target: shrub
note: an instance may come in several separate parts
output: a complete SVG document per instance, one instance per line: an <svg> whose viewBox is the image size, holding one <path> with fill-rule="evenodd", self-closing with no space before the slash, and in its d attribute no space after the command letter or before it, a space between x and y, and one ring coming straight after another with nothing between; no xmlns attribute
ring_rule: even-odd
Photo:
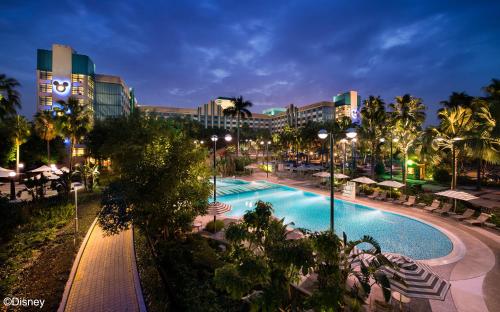
<svg viewBox="0 0 500 312"><path fill-rule="evenodd" d="M434 171L433 178L436 182L443 183L449 183L451 180L451 176L448 170L442 168L438 168Z"/></svg>
<svg viewBox="0 0 500 312"><path fill-rule="evenodd" d="M376 175L380 175L379 176L384 174L385 172L385 167L383 163L377 163L374 170L375 170Z"/></svg>
<svg viewBox="0 0 500 312"><path fill-rule="evenodd" d="M214 221L210 221L206 226L206 230L211 232L214 233L219 231L223 229L224 228L224 224L223 221L219 220L216 220L215 223L215 230L214 227Z"/></svg>
<svg viewBox="0 0 500 312"><path fill-rule="evenodd" d="M498 227L500 227L500 216L496 214L491 214L491 216L489 220L489 222L490 222L494 224Z"/></svg>

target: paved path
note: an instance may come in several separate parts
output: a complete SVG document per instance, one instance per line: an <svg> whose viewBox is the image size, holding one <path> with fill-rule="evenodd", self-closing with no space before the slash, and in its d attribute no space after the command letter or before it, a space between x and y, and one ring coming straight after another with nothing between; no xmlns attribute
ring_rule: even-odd
<svg viewBox="0 0 500 312"><path fill-rule="evenodd" d="M117 235L105 236L101 228L97 224L91 231L78 264L68 296L64 311L145 311L144 305L137 274L133 243L132 230L124 231Z"/></svg>

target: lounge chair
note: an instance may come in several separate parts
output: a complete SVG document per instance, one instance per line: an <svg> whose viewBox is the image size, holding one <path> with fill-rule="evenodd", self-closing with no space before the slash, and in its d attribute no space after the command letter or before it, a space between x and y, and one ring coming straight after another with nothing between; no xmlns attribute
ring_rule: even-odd
<svg viewBox="0 0 500 312"><path fill-rule="evenodd" d="M454 215L451 217L458 221L460 221L471 218L473 216L474 212L475 211L471 209L467 209L462 215Z"/></svg>
<svg viewBox="0 0 500 312"><path fill-rule="evenodd" d="M465 223L471 225L477 225L482 226L490 217L490 215L485 213L481 213L477 219L472 219L464 220Z"/></svg>
<svg viewBox="0 0 500 312"><path fill-rule="evenodd" d="M409 196L408 201L404 202L403 205L408 206L409 206L409 207L414 205L415 203L416 197L414 196Z"/></svg>
<svg viewBox="0 0 500 312"><path fill-rule="evenodd" d="M407 201L407 195L403 194L401 194L399 198L399 199L393 201L393 203L398 204L402 204Z"/></svg>
<svg viewBox="0 0 500 312"><path fill-rule="evenodd" d="M432 204L428 206L425 206L423 209L427 211L432 212L439 209L440 203L441 205L440 201L435 199L436 200L433 200Z"/></svg>
<svg viewBox="0 0 500 312"><path fill-rule="evenodd" d="M452 207L453 206L449 203L445 203L441 209L438 209L431 212L433 212L441 214L445 214L449 213Z"/></svg>
<svg viewBox="0 0 500 312"><path fill-rule="evenodd" d="M382 192L382 193L374 199L379 200L383 201L387 199L387 192Z"/></svg>
<svg viewBox="0 0 500 312"><path fill-rule="evenodd" d="M374 191L372 195L366 196L369 197L367 198L374 199L380 195L379 192L380 191Z"/></svg>

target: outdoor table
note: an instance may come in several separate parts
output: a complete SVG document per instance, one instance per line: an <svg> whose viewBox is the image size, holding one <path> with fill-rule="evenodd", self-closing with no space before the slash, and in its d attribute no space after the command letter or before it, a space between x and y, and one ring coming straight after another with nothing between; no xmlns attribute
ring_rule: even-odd
<svg viewBox="0 0 500 312"><path fill-rule="evenodd" d="M399 303L400 311L403 311L403 304L408 304L412 301L411 300L409 297L407 297L396 291L393 291L392 294L392 298ZM409 305L408 307L408 312L409 310Z"/></svg>
<svg viewBox="0 0 500 312"><path fill-rule="evenodd" d="M196 229L198 233L200 231L202 224L202 222L198 222L200 221L197 222L193 222L192 227Z"/></svg>

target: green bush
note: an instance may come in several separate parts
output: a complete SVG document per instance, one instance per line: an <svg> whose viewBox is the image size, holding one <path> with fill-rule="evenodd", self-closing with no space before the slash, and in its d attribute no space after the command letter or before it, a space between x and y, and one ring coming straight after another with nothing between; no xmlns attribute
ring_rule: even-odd
<svg viewBox="0 0 500 312"><path fill-rule="evenodd" d="M236 172L240 172L245 170L245 166L249 165L252 161L248 156L242 156L244 157L239 157L234 159L235 169Z"/></svg>
<svg viewBox="0 0 500 312"><path fill-rule="evenodd" d="M434 181L445 184L445 183L449 183L451 180L451 176L447 169L439 168L435 170L433 176Z"/></svg>
<svg viewBox="0 0 500 312"><path fill-rule="evenodd" d="M383 163L377 163L374 170L375 170L376 175L380 175L379 176L384 174L385 172L385 167Z"/></svg>
<svg viewBox="0 0 500 312"><path fill-rule="evenodd" d="M488 222L490 222L494 224L498 227L500 227L500 216L496 214L491 214L491 216Z"/></svg>
<svg viewBox="0 0 500 312"><path fill-rule="evenodd" d="M216 220L215 223L215 230L214 227L214 221L209 221L211 222L207 223L206 227L205 227L207 231L214 233L219 231L223 229L224 227L224 222L220 220Z"/></svg>

